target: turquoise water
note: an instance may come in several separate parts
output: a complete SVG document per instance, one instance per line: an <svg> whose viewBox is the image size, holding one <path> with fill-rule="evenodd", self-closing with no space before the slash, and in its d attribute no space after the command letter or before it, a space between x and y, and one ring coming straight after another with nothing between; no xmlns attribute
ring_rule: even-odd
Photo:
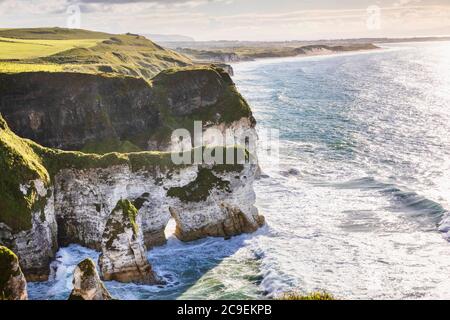
<svg viewBox="0 0 450 320"><path fill-rule="evenodd" d="M179 242L167 229L168 244L149 252L149 258L157 271L169 282L164 287L128 285L111 282L105 284L115 296L122 299L156 299L197 298L220 299L237 298L248 299L273 297L284 291L296 289L302 292L326 290L341 298L374 299L450 298L450 221L448 214L450 197L450 42L390 45L376 52L289 59L272 59L236 64L234 80L253 108L259 129L275 128L280 130L280 161L260 156L263 176L256 184L257 205L269 224L255 234L236 237L230 240L208 239L186 244ZM70 291L73 267L87 255L95 259L99 253L77 246L60 249L53 267L55 271L50 282L29 285L30 297L36 299L66 299Z"/></svg>

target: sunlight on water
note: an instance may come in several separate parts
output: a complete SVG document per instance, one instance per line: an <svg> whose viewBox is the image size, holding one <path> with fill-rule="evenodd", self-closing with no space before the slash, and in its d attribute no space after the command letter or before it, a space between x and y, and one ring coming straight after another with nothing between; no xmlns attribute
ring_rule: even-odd
<svg viewBox="0 0 450 320"><path fill-rule="evenodd" d="M281 157L279 166L275 166L272 158L262 163L263 177L255 185L259 209L269 224L253 235L244 235L230 239L206 239L189 243L181 243L172 235L176 226L172 222L166 230L167 245L151 250L148 256L154 268L168 282L166 286L142 286L109 282L105 284L115 297L122 299L221 299L236 298L245 299L273 297L284 291L296 289L302 292L325 289L340 298L377 299L450 298L450 245L445 238L450 236L450 66L450 42L392 45L381 51L320 57L265 60L235 65L235 80L241 92L251 104L260 128L276 128L281 130ZM57 260L52 264L53 274L50 282L29 284L30 298L66 299L70 293L72 273L75 265L85 257L98 258L99 253L76 245L59 250Z"/></svg>
<svg viewBox="0 0 450 320"><path fill-rule="evenodd" d="M282 153L280 169L263 164L263 171L268 177L257 184L258 206L267 218L273 236L258 239L254 245L266 253L261 268L266 274L261 284L270 293L297 288L302 291L327 290L342 298L450 298L450 281L446 275L450 262L450 245L445 239L450 229L448 210L450 206L450 134L450 43L391 45L382 52L279 61L267 64L263 61L235 66L238 88L253 106L259 126L280 128Z"/></svg>

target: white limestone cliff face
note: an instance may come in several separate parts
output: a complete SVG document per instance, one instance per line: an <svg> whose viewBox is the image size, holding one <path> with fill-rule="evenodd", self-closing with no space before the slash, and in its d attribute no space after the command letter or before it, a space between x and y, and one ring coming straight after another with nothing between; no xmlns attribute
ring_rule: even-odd
<svg viewBox="0 0 450 320"><path fill-rule="evenodd" d="M157 166L148 169L133 170L130 165L124 164L105 168L79 169L62 169L54 176L50 187L46 187L42 181L36 180L20 186L21 192L27 194L33 186L41 197L46 199L43 209L32 213L31 229L25 231L15 232L5 224L0 223L0 243L9 247L18 254L23 272L29 281L43 281L48 279L50 264L58 247L74 244L79 244L100 251L103 233L109 216L119 200L126 199L132 201L139 211L141 228L145 245L147 249L164 244L166 240L164 231L170 219L174 217L176 224L176 235L180 240L188 241L209 236L228 237L257 230L264 222L254 205L255 201L253 183L258 173L258 164L245 165L237 171L214 171L212 166L200 165L192 165L170 169ZM200 198L188 195L183 200L183 195L191 191L187 190L176 193L177 189L187 189L194 184L203 184L199 179L199 172L205 168L221 183L208 185ZM221 132L234 127L229 132L238 137L240 130L255 134L250 120L244 119L229 126L218 126L214 128ZM211 142L211 130L205 132L205 142Z"/></svg>
<svg viewBox="0 0 450 320"><path fill-rule="evenodd" d="M193 168L184 169L168 178L165 172L157 172L151 173L144 171L134 172L127 166L116 166L105 169L75 170L64 170L55 178L55 208L59 229L59 242L61 246L76 243L98 250L101 249L102 236L108 217L120 199L127 199L141 203L138 207L142 220L142 230L144 235L145 243L149 248L165 242L164 230L171 217L168 208L169 203L166 197L166 188L176 185L176 181L187 181L195 175Z"/></svg>
<svg viewBox="0 0 450 320"><path fill-rule="evenodd" d="M105 287L99 276L94 263L91 259L85 259L77 265L74 271L73 280L73 289L69 298L69 300L112 300L111 295Z"/></svg>
<svg viewBox="0 0 450 320"><path fill-rule="evenodd" d="M255 127L255 124L252 118L245 117L228 124L224 123L218 124L214 124L202 123L202 132L201 136L193 136L185 137L180 141L179 137L173 136L169 145L165 149L171 152L179 152L189 150L193 147L202 145L205 146L235 146L237 145L244 146L254 155L256 155L256 144L258 137Z"/></svg>
<svg viewBox="0 0 450 320"><path fill-rule="evenodd" d="M224 189L214 188L204 201L186 201L186 199L175 199L170 206L170 211L176 222L176 228L175 235L181 240L186 241L190 241L203 238L209 236L226 238L244 233L250 233L255 231L264 224L264 217L259 214L255 205L256 196L252 186L258 169L257 165L245 165L240 173L232 171L226 172L213 172L214 176L227 184Z"/></svg>
<svg viewBox="0 0 450 320"><path fill-rule="evenodd" d="M255 163L237 171L213 170L213 166L191 165L169 169L156 164L142 169L133 168L133 155L117 155L101 160L95 156L47 149L15 136L0 115L0 129L8 139L0 141L6 155L14 145L11 159L32 157L32 162L25 161L22 168L12 168L17 172L24 168L43 180L29 181L29 176L24 177L18 189L14 183L13 198L22 201L35 190L40 195L33 201L24 200L16 219L26 219L26 223L15 223L14 218L0 224L0 244L9 246L17 253L25 276L31 281L40 281L48 278L50 264L58 247L79 244L100 251L107 220L120 199L131 200L139 212L140 220L138 224L147 250L166 241L164 231L170 219L174 218L177 224L176 235L184 241L210 236L226 237L256 230L264 222L254 206L255 198L252 185L258 167ZM178 141L169 141L166 130L169 124L184 125L187 120L206 119L201 127L203 134L202 145L236 145L247 146L247 140L256 143L255 121L249 106L237 91L229 75L217 68L193 68L195 69L163 72L152 81L152 86L138 79L114 79L77 74L64 75L34 74L34 81L40 89L33 92L34 104L18 108L30 114L31 123L23 123L24 114L12 112L8 117L18 133L46 146L80 151L89 141L97 141L101 144L104 139L117 138L136 142L142 150L178 150ZM97 121L92 121L92 107L97 108L100 91L108 121L103 118L105 112L100 112ZM75 110L78 116L63 123L50 121L54 117L58 118L58 112L69 113ZM76 80L77 87L64 85L60 80L67 77ZM29 83L29 75L23 75L13 87ZM100 122L107 124L102 132L96 132L95 125ZM196 141L188 139L184 151L190 150ZM117 86L127 90L112 90L119 95L111 95L110 89ZM36 202L41 208L31 213ZM162 110L169 112L165 117L160 117ZM43 113L49 121L41 123ZM1 200L9 200L9 196L0 195ZM65 99L75 94L80 99ZM104 162L114 158L115 165ZM10 213L5 210L2 214L9 218ZM157 134L146 132L151 127ZM49 86L43 78L54 84ZM60 101L66 102L62 109ZM56 94L62 99L54 99ZM131 108L123 108L124 103ZM124 134L116 137L117 132Z"/></svg>
<svg viewBox="0 0 450 320"><path fill-rule="evenodd" d="M254 124L250 118L244 117L237 121L233 122L230 124L220 123L222 124L210 126L204 129L203 134L203 145L215 145L232 146L237 145L246 146L246 140L248 140L249 147L256 147L257 135ZM249 150L252 154L256 154L256 149Z"/></svg>
<svg viewBox="0 0 450 320"><path fill-rule="evenodd" d="M55 215L53 192L53 188L46 188L41 180L35 180L21 187L21 191L26 194L33 184L40 197L46 198L46 206L41 210L32 213L32 228L26 231L22 231L15 233L5 223L0 223L0 243L7 245L19 256L22 269L26 276L28 281L43 281L48 279L49 271L49 266L54 256L57 249L57 227Z"/></svg>
<svg viewBox="0 0 450 320"><path fill-rule="evenodd" d="M55 210L59 228L58 235L60 246L75 243L99 250L101 249L102 237L109 215L120 199L127 199L134 202L139 212L145 245L149 248L165 242L164 231L172 215L177 223L178 235L182 241L209 236L228 236L255 231L263 222L254 206L255 200L253 185L258 165L245 165L240 173L232 171L220 173L214 172L217 177L230 185L226 190L219 190L213 187L207 190L206 198L201 201L182 201L176 197L169 195L171 189L185 187L197 179L199 168L194 165L184 168L171 171L162 171L158 169L151 173L145 170L134 172L127 166L118 166L105 169L75 170L64 170L55 178ZM233 223L232 231L223 226ZM240 222L233 225L236 215Z"/></svg>
<svg viewBox="0 0 450 320"><path fill-rule="evenodd" d="M141 218L137 210L131 202L127 200L120 200L108 218L105 229L103 233L101 247L101 254L99 260L99 264L103 280L113 280L126 283L131 282L145 284L156 284L161 282L153 271L151 266L146 256L147 250L144 243L144 239L141 227Z"/></svg>

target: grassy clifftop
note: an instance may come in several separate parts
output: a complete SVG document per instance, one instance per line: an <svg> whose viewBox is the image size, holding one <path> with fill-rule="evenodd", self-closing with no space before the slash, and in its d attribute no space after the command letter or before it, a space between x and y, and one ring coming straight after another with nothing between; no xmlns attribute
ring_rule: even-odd
<svg viewBox="0 0 450 320"><path fill-rule="evenodd" d="M102 32L91 31L87 30L79 29L70 29L54 27L55 28L30 28L8 29L0 29L0 37L19 39L37 39L60 40L83 39L105 39L111 36L110 34Z"/></svg>
<svg viewBox="0 0 450 320"><path fill-rule="evenodd" d="M116 35L85 30L54 28L37 28L35 29L12 29L0 30L0 72L7 73L44 71L51 72L60 72L60 71L85 73L134 76L149 79L166 68L186 66L192 64L190 59L178 53L161 47L144 37L132 34Z"/></svg>

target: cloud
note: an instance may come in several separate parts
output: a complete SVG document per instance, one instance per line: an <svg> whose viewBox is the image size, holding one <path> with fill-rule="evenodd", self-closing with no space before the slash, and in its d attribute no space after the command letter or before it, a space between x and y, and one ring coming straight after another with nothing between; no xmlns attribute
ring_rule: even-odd
<svg viewBox="0 0 450 320"><path fill-rule="evenodd" d="M412 3L420 3L423 1L421 0L399 0L393 4L394 7L398 7L408 5Z"/></svg>
<svg viewBox="0 0 450 320"><path fill-rule="evenodd" d="M180 33L192 36L197 39L252 39L256 40L273 39L302 39L344 37L414 35L421 30L444 30L450 23L450 5L446 3L437 6L438 0L432 5L428 2L417 0L393 0L380 5L382 27L378 35L367 29L368 13L365 6L344 6L340 9L319 5L312 6L307 10L300 10L303 6L297 2L287 9L281 5L292 0L279 0L279 7L271 2L251 0L234 0L234 5L229 7L233 0L69 0L0 0L0 27L50 26L65 26L67 18L67 7L76 3L80 4L82 15L82 28L100 30L115 33L133 32L138 33Z"/></svg>
<svg viewBox="0 0 450 320"><path fill-rule="evenodd" d="M112 12L117 11L127 12L129 8L139 11L156 8L163 9L179 8L188 7L192 8L203 5L221 2L226 3L231 0L0 0L0 13L7 14L32 13L39 14L53 14L65 12L70 5L79 5L85 13L109 10Z"/></svg>

